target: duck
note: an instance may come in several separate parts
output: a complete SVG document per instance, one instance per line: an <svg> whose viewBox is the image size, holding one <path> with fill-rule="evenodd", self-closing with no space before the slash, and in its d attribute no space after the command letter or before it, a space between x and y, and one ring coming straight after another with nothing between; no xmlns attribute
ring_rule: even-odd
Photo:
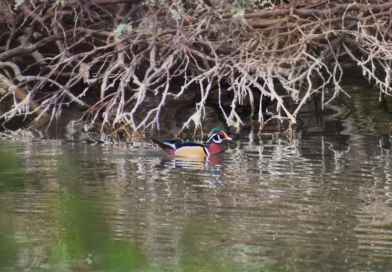
<svg viewBox="0 0 392 272"><path fill-rule="evenodd" d="M155 139L151 139L153 143L157 144L165 153L176 156L191 157L207 157L221 153L224 150L222 144L223 140L230 141L234 140L228 135L228 133L224 128L213 128L209 134L206 143L212 142L208 146L198 143L191 141L183 141L179 140L165 141L161 142L161 141Z"/></svg>

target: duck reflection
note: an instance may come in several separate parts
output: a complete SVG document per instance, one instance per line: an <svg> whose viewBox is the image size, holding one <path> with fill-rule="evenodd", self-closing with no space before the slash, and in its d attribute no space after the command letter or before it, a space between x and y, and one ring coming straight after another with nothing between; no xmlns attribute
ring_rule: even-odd
<svg viewBox="0 0 392 272"><path fill-rule="evenodd" d="M195 179L200 182L194 182L192 186L195 187L220 188L225 187L228 183L228 176L226 173L227 168L222 165L222 159L218 156L211 156L203 158L197 157L177 157L173 159L173 163L175 168L186 168L200 171L197 176L200 178Z"/></svg>
<svg viewBox="0 0 392 272"><path fill-rule="evenodd" d="M213 167L221 165L221 159L217 156L211 156L207 157L176 157L172 160L175 167L180 167L196 169L198 168L200 169L204 169L209 166Z"/></svg>
<svg viewBox="0 0 392 272"><path fill-rule="evenodd" d="M177 181L190 183L192 187L196 188L200 187L215 188L225 187L229 183L228 168L222 164L223 159L219 156L199 157L180 157L180 156L169 158L165 156L161 159L160 163L156 164L154 168L155 168L162 173L166 173L160 177L171 182Z"/></svg>

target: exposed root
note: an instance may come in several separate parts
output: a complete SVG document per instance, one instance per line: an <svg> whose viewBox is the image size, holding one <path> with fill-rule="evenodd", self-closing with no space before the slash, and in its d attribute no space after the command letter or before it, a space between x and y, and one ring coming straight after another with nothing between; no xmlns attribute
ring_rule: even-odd
<svg viewBox="0 0 392 272"><path fill-rule="evenodd" d="M251 121L256 115L261 129L269 120L288 121L293 125L302 107L315 92L321 92L324 106L341 93L347 95L340 85L344 71L341 63L348 60L355 62L362 70L364 76L376 83L384 94L391 95L391 81L392 37L390 14L392 3L334 3L327 1L312 3L291 1L290 5L269 5L274 9L266 10L251 1L211 1L210 6L197 1L133 1L125 5L122 1L89 1L84 4L67 0L62 6L56 1L24 1L14 13L10 1L0 0L4 21L10 31L2 35L7 38L5 43L0 45L0 79L3 99L13 94L14 107L0 116L6 121L18 115L36 114L37 119L45 117L51 122L60 115L62 107L74 102L87 109L84 117L89 121L88 130L97 120L102 119L102 126L126 127L135 133L154 127L159 129L159 119L169 97L180 99L190 87L199 86L200 99L195 106L195 111L184 124L180 132L192 125L197 129L201 128L206 112L206 103L212 89L228 85L233 98L228 112L219 96L219 106L228 126L239 129L243 123L237 108L249 99L251 110ZM145 108L144 104L148 96L158 96L160 100L155 107L140 113ZM99 99L91 106L83 99L94 90L99 90ZM275 109L270 113L262 105L266 97L275 103ZM173 80L183 79L181 90L176 93L171 89ZM333 94L327 99L324 92L327 85L332 86ZM288 107L283 97L290 97L292 108ZM319 77L321 84L314 84L314 77ZM25 60L18 59L21 55L28 56Z"/></svg>

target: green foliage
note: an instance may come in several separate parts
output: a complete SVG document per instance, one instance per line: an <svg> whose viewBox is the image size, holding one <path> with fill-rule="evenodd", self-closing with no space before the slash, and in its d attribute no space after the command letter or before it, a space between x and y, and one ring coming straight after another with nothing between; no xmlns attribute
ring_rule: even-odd
<svg viewBox="0 0 392 272"><path fill-rule="evenodd" d="M15 0L14 10L15 9L17 9L20 5L24 4L26 0ZM65 4L65 0L55 0L53 4L55 5L59 5L64 6ZM46 0L40 0L40 2L44 2Z"/></svg>
<svg viewBox="0 0 392 272"><path fill-rule="evenodd" d="M128 24L120 23L114 31L113 29L112 36L114 37L115 41L118 41L121 35L125 33L131 32L133 28L132 29L132 25Z"/></svg>
<svg viewBox="0 0 392 272"><path fill-rule="evenodd" d="M15 0L14 10L15 9L17 9L19 5L23 4L25 1L26 0Z"/></svg>
<svg viewBox="0 0 392 272"><path fill-rule="evenodd" d="M173 2L173 5L169 6L169 11L173 20L180 20L182 17L183 6L182 2L177 0Z"/></svg>
<svg viewBox="0 0 392 272"><path fill-rule="evenodd" d="M59 5L63 6L65 5L65 0L56 0L55 3L57 5L61 4Z"/></svg>
<svg viewBox="0 0 392 272"><path fill-rule="evenodd" d="M230 4L235 7L247 9L260 8L261 8L265 5L273 5L270 0L255 0L251 1L241 0L235 0ZM221 1L224 2L226 1Z"/></svg>
<svg viewBox="0 0 392 272"><path fill-rule="evenodd" d="M267 8L268 9L273 9L274 5L272 4L270 0L257 0L249 1L239 0L236 0L232 1L231 6L230 13L232 13L234 18L240 18L244 15L246 10L250 11L254 10ZM221 5L222 4L226 1L221 1Z"/></svg>

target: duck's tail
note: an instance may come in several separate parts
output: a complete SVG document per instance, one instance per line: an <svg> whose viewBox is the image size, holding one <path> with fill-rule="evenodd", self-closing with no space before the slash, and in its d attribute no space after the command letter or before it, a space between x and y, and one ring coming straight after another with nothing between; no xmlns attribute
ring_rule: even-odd
<svg viewBox="0 0 392 272"><path fill-rule="evenodd" d="M170 154L174 153L175 149L176 148L172 145L168 143L162 142L158 140L152 138L151 141L156 144L162 149L163 149L163 151L169 154Z"/></svg>

